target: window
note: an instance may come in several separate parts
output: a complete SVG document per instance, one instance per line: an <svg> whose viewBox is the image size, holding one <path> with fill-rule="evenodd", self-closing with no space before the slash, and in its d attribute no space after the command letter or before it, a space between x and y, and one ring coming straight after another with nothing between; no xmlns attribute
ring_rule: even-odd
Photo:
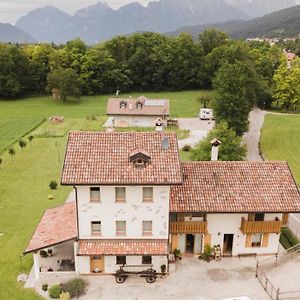
<svg viewBox="0 0 300 300"><path fill-rule="evenodd" d="M125 265L126 263L126 256L116 256L116 264L119 265Z"/></svg>
<svg viewBox="0 0 300 300"><path fill-rule="evenodd" d="M142 224L142 234L145 235L152 235L152 221L143 221Z"/></svg>
<svg viewBox="0 0 300 300"><path fill-rule="evenodd" d="M252 239L252 247L259 247L261 246L262 238L262 234L258 233L259 234L253 234Z"/></svg>
<svg viewBox="0 0 300 300"><path fill-rule="evenodd" d="M146 202L152 202L153 200L153 188L151 187L143 187L143 201Z"/></svg>
<svg viewBox="0 0 300 300"><path fill-rule="evenodd" d="M126 221L116 221L116 234L119 235L126 235Z"/></svg>
<svg viewBox="0 0 300 300"><path fill-rule="evenodd" d="M116 187L115 192L115 201L118 202L125 202L126 198L126 192L125 187Z"/></svg>
<svg viewBox="0 0 300 300"><path fill-rule="evenodd" d="M100 202L100 188L98 187L90 187L90 202Z"/></svg>
<svg viewBox="0 0 300 300"><path fill-rule="evenodd" d="M92 221L91 224L91 231L92 235L101 235L101 221Z"/></svg>
<svg viewBox="0 0 300 300"><path fill-rule="evenodd" d="M256 213L254 219L256 221L264 221L265 214L263 213Z"/></svg>
<svg viewBox="0 0 300 300"><path fill-rule="evenodd" d="M142 255L142 264L152 264L152 257L148 255L144 255L143 257Z"/></svg>

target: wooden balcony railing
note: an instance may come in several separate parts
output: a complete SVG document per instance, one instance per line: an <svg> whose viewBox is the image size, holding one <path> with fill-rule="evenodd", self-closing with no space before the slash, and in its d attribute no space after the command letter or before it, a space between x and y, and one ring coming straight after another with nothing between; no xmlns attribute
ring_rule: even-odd
<svg viewBox="0 0 300 300"><path fill-rule="evenodd" d="M244 219L246 218L242 218L241 221L241 226L240 230L241 230L243 234L254 233L280 233L282 224L281 220L267 221L248 221Z"/></svg>
<svg viewBox="0 0 300 300"><path fill-rule="evenodd" d="M170 224L170 233L173 234L190 234L203 233L207 233L207 221L183 221L179 222L171 221Z"/></svg>

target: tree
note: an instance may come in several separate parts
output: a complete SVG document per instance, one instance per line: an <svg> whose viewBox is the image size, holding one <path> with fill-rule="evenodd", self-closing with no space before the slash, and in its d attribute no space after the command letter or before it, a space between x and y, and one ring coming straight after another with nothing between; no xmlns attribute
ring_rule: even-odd
<svg viewBox="0 0 300 300"><path fill-rule="evenodd" d="M225 33L221 31L214 29L210 29L205 31L199 35L199 40L201 46L202 46L205 55L209 54L214 49L224 44L226 44L229 39L228 35Z"/></svg>
<svg viewBox="0 0 300 300"><path fill-rule="evenodd" d="M26 148L26 141L22 139L20 140L19 141L19 145L22 150L25 146Z"/></svg>
<svg viewBox="0 0 300 300"><path fill-rule="evenodd" d="M8 150L9 154L12 156L14 156L16 153L15 149L12 147L11 146Z"/></svg>
<svg viewBox="0 0 300 300"><path fill-rule="evenodd" d="M48 75L47 82L48 82L46 90L51 93L53 89L58 89L62 100L65 101L67 100L67 97L73 97L78 99L80 98L81 90L81 83L79 75L72 69L68 69L56 70L52 72Z"/></svg>
<svg viewBox="0 0 300 300"><path fill-rule="evenodd" d="M242 138L238 136L233 130L229 128L226 122L223 121L216 125L214 129L209 132L208 136L204 139L192 150L191 155L192 160L203 161L207 161L211 160L211 146L210 141L215 138L221 141L222 144L219 147L219 160L224 161L240 161L245 160L247 152L246 146L242 144Z"/></svg>
<svg viewBox="0 0 300 300"><path fill-rule="evenodd" d="M275 100L273 104L279 108L286 110L290 110L293 106L294 108L300 104L300 61L299 59L294 62L290 68L289 68L285 59L283 59L281 65L275 73L274 78L275 84L275 88L273 96Z"/></svg>
<svg viewBox="0 0 300 300"><path fill-rule="evenodd" d="M256 73L252 66L243 62L239 62L235 64L225 64L220 68L214 81L215 92L215 96L213 103L214 114L218 123L223 120L227 122L230 128L234 130L239 135L241 135L248 130L248 115L256 101L257 86L258 86Z"/></svg>

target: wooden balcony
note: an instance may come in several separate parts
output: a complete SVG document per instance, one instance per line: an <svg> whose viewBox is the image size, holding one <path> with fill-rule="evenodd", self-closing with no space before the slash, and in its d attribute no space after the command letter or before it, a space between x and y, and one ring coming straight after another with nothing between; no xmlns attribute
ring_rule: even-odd
<svg viewBox="0 0 300 300"><path fill-rule="evenodd" d="M246 218L242 218L241 221L241 226L240 230L241 230L243 234L256 233L275 233L279 234L281 230L282 223L281 220L267 221L248 221L244 219Z"/></svg>
<svg viewBox="0 0 300 300"><path fill-rule="evenodd" d="M170 233L173 234L188 234L207 233L207 221L178 221L180 222L171 221L170 224Z"/></svg>

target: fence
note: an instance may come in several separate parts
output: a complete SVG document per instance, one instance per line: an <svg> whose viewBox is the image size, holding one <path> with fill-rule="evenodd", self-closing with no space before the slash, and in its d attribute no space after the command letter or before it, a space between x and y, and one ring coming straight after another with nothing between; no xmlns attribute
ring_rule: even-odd
<svg viewBox="0 0 300 300"><path fill-rule="evenodd" d="M300 299L300 290L288 291L286 290L282 291L271 282L267 275L267 271L276 268L282 264L286 263L288 261L293 259L300 254L300 243L289 249L288 248L286 253L280 253L265 260L261 262L262 263L257 262L256 269L256 277L259 281L266 292L272 300L281 300L286 299L286 300L290 299L291 300Z"/></svg>

